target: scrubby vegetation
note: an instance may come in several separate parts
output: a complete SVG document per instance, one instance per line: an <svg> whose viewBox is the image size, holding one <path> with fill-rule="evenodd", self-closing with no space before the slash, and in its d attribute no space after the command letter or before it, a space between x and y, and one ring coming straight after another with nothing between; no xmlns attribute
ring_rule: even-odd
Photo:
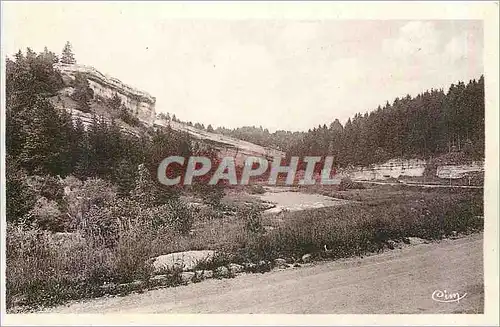
<svg viewBox="0 0 500 327"><path fill-rule="evenodd" d="M263 260L270 262L277 258L295 261L308 252L318 259L327 258L341 258L380 250L387 246L388 240L401 241L410 236L433 240L457 233L468 233L482 229L482 195L476 192L449 194L436 192L428 193L409 192L406 196L402 190L393 190L398 196L373 196L361 195L361 204L285 213L279 223L271 216L262 217L260 212L254 209L241 210L236 217L225 217L215 220L204 220L200 217L185 217L182 221L193 221L197 227L194 234L185 233L184 224L178 225L183 212L189 216L189 210L169 205L152 208L142 207L130 200L118 200L112 189L108 187L78 207L91 209L81 215L82 219L76 223L72 233L55 234L32 225L23 224L9 225L7 236L7 302L9 306L22 305L34 307L57 304L69 299L102 295L108 291L102 285L141 281L145 286L150 284L151 270L147 263L149 258L162 254L193 249L213 249L222 254L213 262L200 265L199 269L210 269L230 263L257 263ZM81 194L94 187L98 180L92 180L74 191ZM268 231L264 228L265 224L274 225L275 229ZM375 190L374 195L388 193ZM248 269L261 269L257 264ZM323 251L325 244L330 251ZM172 286L177 279L172 277ZM183 206L178 201L175 206Z"/></svg>

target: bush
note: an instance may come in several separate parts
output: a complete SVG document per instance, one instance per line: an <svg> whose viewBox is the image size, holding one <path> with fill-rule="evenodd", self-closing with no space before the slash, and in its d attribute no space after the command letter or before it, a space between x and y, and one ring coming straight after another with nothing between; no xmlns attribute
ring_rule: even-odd
<svg viewBox="0 0 500 327"><path fill-rule="evenodd" d="M96 270L106 267L105 262L98 260L101 256L84 243L69 243L62 246L54 241L50 233L33 226L21 225L7 225L6 243L6 298L7 308L14 305L27 306L33 308L41 306L49 306L59 304L67 300L84 297L96 294L92 289L96 287L91 277L96 274Z"/></svg>
<svg viewBox="0 0 500 327"><path fill-rule="evenodd" d="M221 201L225 194L224 189L221 185L210 185L203 183L195 183L192 188L193 192L202 198L203 202L215 208L220 206Z"/></svg>
<svg viewBox="0 0 500 327"><path fill-rule="evenodd" d="M77 73L73 82L74 90L70 97L79 104L79 110L86 113L90 112L90 102L94 97L94 93L89 84L87 77L83 74Z"/></svg>
<svg viewBox="0 0 500 327"><path fill-rule="evenodd" d="M62 201L64 194L64 190L62 180L57 177L47 175L45 176L30 176L28 179L28 183L34 192L40 197L44 197L50 200L55 201L59 203Z"/></svg>
<svg viewBox="0 0 500 327"><path fill-rule="evenodd" d="M151 222L153 227L156 228L167 226L172 228L173 230L182 234L187 234L191 230L194 219L192 212L186 204L180 200L176 199L171 199L166 204L155 207L149 208L141 212L140 217L141 220Z"/></svg>
<svg viewBox="0 0 500 327"><path fill-rule="evenodd" d="M83 218L91 209L98 210L108 204L113 202L117 198L116 189L109 182L95 178L90 178L80 185L73 179L67 179L64 181L72 186L67 188L68 192L64 197L65 210L70 218L70 224L69 228L74 230L81 224Z"/></svg>
<svg viewBox="0 0 500 327"><path fill-rule="evenodd" d="M117 245L120 235L120 229L126 226L144 224L144 226L150 226L155 230L169 229L171 233L187 234L191 229L194 218L189 208L181 200L170 200L166 204L147 208L143 208L140 203L128 198L119 198L103 207L94 206L84 215L79 227L85 236L94 239L100 239L102 243L109 247L113 247Z"/></svg>
<svg viewBox="0 0 500 327"><path fill-rule="evenodd" d="M240 209L240 211L237 216L245 222L245 228L247 232L257 234L264 232L264 228L262 222L262 217L260 212L257 208L253 207Z"/></svg>
<svg viewBox="0 0 500 327"><path fill-rule="evenodd" d="M26 182L28 178L26 172L22 169L19 166L10 156L7 156L6 161L6 190L5 188L6 196L6 220L9 222L17 222L22 220L25 216L33 207L36 202L36 195Z"/></svg>
<svg viewBox="0 0 500 327"><path fill-rule="evenodd" d="M119 113L119 117L122 121L131 126L136 127L140 125L140 121L137 117L130 113L126 107L122 106L120 109Z"/></svg>
<svg viewBox="0 0 500 327"><path fill-rule="evenodd" d="M49 200L44 197L40 197L37 201L34 207L28 215L30 221L33 221L38 226L43 229L53 231L63 231L67 229L68 223L68 216L62 213L59 208L58 204L53 200Z"/></svg>
<svg viewBox="0 0 500 327"><path fill-rule="evenodd" d="M151 275L151 267L145 263L149 257L171 252L176 236L167 227L155 228L150 222L137 220L123 220L115 227L116 237L113 246L107 246L102 235L93 234L81 235L79 231L61 241L52 234L35 226L8 224L7 229L6 290L6 303L8 308L15 306L33 309L60 304L69 300L100 296L106 293L122 292L121 288L107 288L103 286L140 280L147 284ZM173 285L179 282L173 277L169 282Z"/></svg>

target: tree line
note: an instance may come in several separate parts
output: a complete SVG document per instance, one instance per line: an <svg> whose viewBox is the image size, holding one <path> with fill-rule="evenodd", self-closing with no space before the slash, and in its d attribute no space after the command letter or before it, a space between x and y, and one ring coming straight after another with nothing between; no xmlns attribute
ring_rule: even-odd
<svg viewBox="0 0 500 327"><path fill-rule="evenodd" d="M484 158L484 120L485 116L484 83L484 75L477 80L473 79L466 84L462 81L451 85L446 92L442 89L432 89L412 97L408 95L402 98L397 98L391 103L387 102L369 113L353 115L343 126L337 118L332 123L320 125L305 132L295 132L280 130L273 133L263 127L247 126L232 129L219 127L212 131L261 145L279 149L286 152L288 156L297 156L316 155L320 156L333 155L340 166L355 165L366 165L385 161L392 158L430 158L457 151L461 152L472 158ZM193 126L200 126L204 129L203 125L197 123Z"/></svg>

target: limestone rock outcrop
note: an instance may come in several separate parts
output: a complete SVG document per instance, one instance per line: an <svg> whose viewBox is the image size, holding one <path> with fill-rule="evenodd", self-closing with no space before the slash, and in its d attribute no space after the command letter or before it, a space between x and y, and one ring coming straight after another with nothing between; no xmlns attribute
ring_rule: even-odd
<svg viewBox="0 0 500 327"><path fill-rule="evenodd" d="M145 124L152 125L155 119L155 107L156 99L149 94L126 84L115 78L104 74L100 72L93 67L75 64L66 64L58 63L55 67L60 71L66 84L69 85L77 73L84 74L89 82L89 86L94 92L94 96L100 97L105 99L109 99L113 98L115 94L119 96L123 105L134 115Z"/></svg>

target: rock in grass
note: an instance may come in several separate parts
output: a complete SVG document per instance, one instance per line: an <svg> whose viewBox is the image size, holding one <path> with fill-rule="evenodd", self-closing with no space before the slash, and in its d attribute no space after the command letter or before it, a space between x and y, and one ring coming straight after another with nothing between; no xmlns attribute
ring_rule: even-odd
<svg viewBox="0 0 500 327"><path fill-rule="evenodd" d="M274 263L277 268L283 269L288 267L287 262L285 259L281 258L278 258L274 260Z"/></svg>
<svg viewBox="0 0 500 327"><path fill-rule="evenodd" d="M427 241L423 239L416 237L408 237L409 243L412 245L424 244L428 242Z"/></svg>
<svg viewBox="0 0 500 327"><path fill-rule="evenodd" d="M245 263L244 266L244 270L248 272L255 272L257 267L257 265L253 263Z"/></svg>
<svg viewBox="0 0 500 327"><path fill-rule="evenodd" d="M105 283L105 284L100 286L101 290L105 292L106 293L110 293L114 292L117 288L117 284L113 283Z"/></svg>
<svg viewBox="0 0 500 327"><path fill-rule="evenodd" d="M232 274L236 274L244 271L244 267L241 265L234 263L230 263L228 266L229 270Z"/></svg>
<svg viewBox="0 0 500 327"><path fill-rule="evenodd" d="M391 250L395 248L396 246L396 242L395 242L392 240L388 240L386 243L389 249L391 249Z"/></svg>
<svg viewBox="0 0 500 327"><path fill-rule="evenodd" d="M260 260L257 266L257 271L262 273L266 272L271 271L272 266L270 261Z"/></svg>
<svg viewBox="0 0 500 327"><path fill-rule="evenodd" d="M161 274L168 271L177 270L187 271L192 270L201 262L205 262L213 260L215 255L215 251L209 250L200 250L198 251L189 251L172 253L164 255L159 256L148 260L151 264L153 268L153 272L156 274Z"/></svg>
<svg viewBox="0 0 500 327"><path fill-rule="evenodd" d="M217 267L214 272L214 276L217 278L226 278L230 277L230 272L228 268L224 266L219 266L221 267Z"/></svg>
<svg viewBox="0 0 500 327"><path fill-rule="evenodd" d="M190 283L195 275L195 273L193 272L182 272L180 275L181 281L184 283Z"/></svg>
<svg viewBox="0 0 500 327"><path fill-rule="evenodd" d="M304 254L301 259L303 263L308 263L312 262L312 255L310 254Z"/></svg>
<svg viewBox="0 0 500 327"><path fill-rule="evenodd" d="M178 282L174 276L165 274L161 274L163 275L157 275L150 278L149 281L150 286L157 287L170 286L178 283Z"/></svg>
<svg viewBox="0 0 500 327"><path fill-rule="evenodd" d="M197 270L196 273L196 277L200 279L201 280L206 279L213 278L214 274L212 270Z"/></svg>

